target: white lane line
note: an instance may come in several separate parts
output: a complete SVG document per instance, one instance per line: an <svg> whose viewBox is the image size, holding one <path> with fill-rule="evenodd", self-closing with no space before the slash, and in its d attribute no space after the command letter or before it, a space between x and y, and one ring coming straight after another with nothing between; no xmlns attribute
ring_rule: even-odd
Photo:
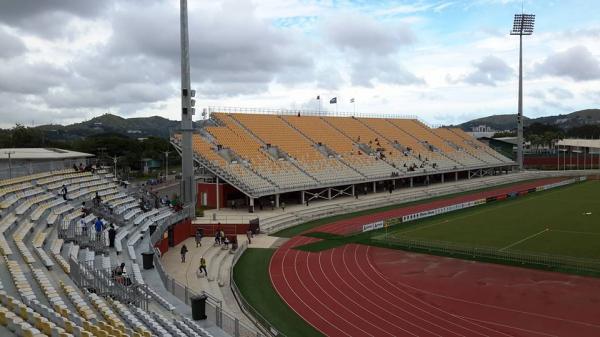
<svg viewBox="0 0 600 337"><path fill-rule="evenodd" d="M547 228L539 232L529 236L525 238L515 242L511 244L500 249L498 250L501 251L502 251L517 245L521 243L537 236L550 230Z"/></svg>

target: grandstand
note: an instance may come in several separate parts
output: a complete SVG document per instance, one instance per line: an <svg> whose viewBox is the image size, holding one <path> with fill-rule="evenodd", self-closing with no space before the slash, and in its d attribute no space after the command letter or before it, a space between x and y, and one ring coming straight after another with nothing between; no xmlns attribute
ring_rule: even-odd
<svg viewBox="0 0 600 337"><path fill-rule="evenodd" d="M210 118L192 135L195 160L213 174L247 196L251 212L256 198L273 198L278 207L281 194L292 192L300 192L298 203L320 198L329 200L337 195L354 195L358 184L373 186L373 190L377 189L375 182L396 186L405 183L411 187L414 181L437 181L491 175L512 170L514 162L481 143L460 130L452 128L431 128L415 118L390 118L325 116L305 111L278 111L274 114L265 110L251 110L249 114L230 109L211 108ZM175 133L171 139L174 146L180 151L181 136Z"/></svg>
<svg viewBox="0 0 600 337"><path fill-rule="evenodd" d="M207 322L191 321L189 302L192 291L181 301L164 288L157 270L142 270L142 256L150 250L157 253L148 233L158 226L155 237L161 237L168 226L190 227L183 214L167 206L153 207L147 200L150 196L141 189L122 187L112 174L103 169L81 172L65 169L38 173L0 181L0 310L0 335L6 336L228 336L229 334L218 327L220 317L215 317ZM105 225L112 224L117 230L114 247L109 247L108 229L96 234L93 223L99 216ZM126 265L124 279L119 279L112 272L122 261ZM63 185L68 189L66 197L60 193ZM153 262L158 265L161 261L155 257ZM98 195L101 200L91 200Z"/></svg>

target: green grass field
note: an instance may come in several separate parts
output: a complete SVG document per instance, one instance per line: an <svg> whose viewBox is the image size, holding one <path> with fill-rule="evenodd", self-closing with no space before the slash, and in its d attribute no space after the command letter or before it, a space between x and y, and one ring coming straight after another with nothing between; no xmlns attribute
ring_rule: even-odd
<svg viewBox="0 0 600 337"><path fill-rule="evenodd" d="M411 223L401 224L387 233L389 239L399 236L419 239L445 241L465 245L480 246L582 258L600 258L600 181L589 181L552 190L535 193L509 200L499 201L469 209L438 216ZM375 238L382 239L387 235L380 232Z"/></svg>
<svg viewBox="0 0 600 337"><path fill-rule="evenodd" d="M538 192L512 199L499 201L418 221L402 223L388 229L347 236L316 232L305 234L323 239L297 248L309 251L318 251L355 243L395 248L384 243L386 238L392 241L394 237L406 237L425 240L445 241L467 246L479 246L590 259L600 259L600 181L589 181L547 191ZM321 336L318 332L299 317L283 302L272 287L268 272L268 265L274 249L247 249L234 268L234 277L245 299L278 329L288 336ZM403 207L414 203L401 205L320 219L279 232L277 236L290 237L312 228L342 219L373 213L392 208ZM415 203L427 203L429 199Z"/></svg>

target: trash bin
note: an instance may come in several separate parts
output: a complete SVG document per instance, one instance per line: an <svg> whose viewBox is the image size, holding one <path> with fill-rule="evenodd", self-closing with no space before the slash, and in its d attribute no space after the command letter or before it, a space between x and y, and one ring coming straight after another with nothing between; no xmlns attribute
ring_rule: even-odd
<svg viewBox="0 0 600 337"><path fill-rule="evenodd" d="M140 255L142 255L143 261L143 268L146 270L151 269L154 267L153 264L153 260L154 252L144 252Z"/></svg>
<svg viewBox="0 0 600 337"><path fill-rule="evenodd" d="M193 296L190 298L191 302L192 316L193 320L204 320L207 318L206 313L206 307L205 309L207 296L203 294L201 295Z"/></svg>
<svg viewBox="0 0 600 337"><path fill-rule="evenodd" d="M155 224L151 225L149 227L149 235L151 236L155 231L157 227L157 225Z"/></svg>

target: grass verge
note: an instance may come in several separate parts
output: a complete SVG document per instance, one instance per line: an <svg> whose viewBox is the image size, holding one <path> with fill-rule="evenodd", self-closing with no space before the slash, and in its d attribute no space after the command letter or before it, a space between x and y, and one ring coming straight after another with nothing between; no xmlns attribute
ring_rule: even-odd
<svg viewBox="0 0 600 337"><path fill-rule="evenodd" d="M276 329L284 334L288 337L318 337L323 335L307 323L292 310L279 296L273 287L269 275L269 263L273 254L276 249L249 248L243 254L234 267L234 279L242 295L248 303L252 306L264 317L268 317L269 321Z"/></svg>

